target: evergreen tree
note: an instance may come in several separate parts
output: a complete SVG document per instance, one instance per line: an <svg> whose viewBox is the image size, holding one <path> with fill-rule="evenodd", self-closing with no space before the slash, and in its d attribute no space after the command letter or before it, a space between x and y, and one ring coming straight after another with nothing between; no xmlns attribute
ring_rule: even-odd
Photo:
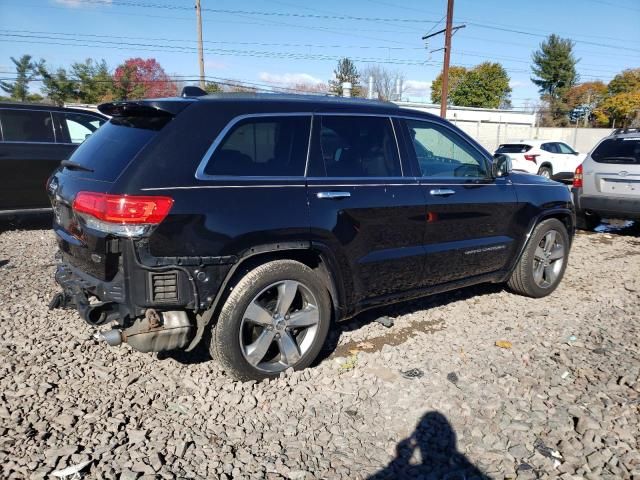
<svg viewBox="0 0 640 480"><path fill-rule="evenodd" d="M569 39L564 39L555 34L553 34L540 44L540 48L532 56L533 64L531 68L533 73L532 82L538 86L541 97L548 105L549 111L546 117L550 124L561 125L567 122L568 107L565 102L567 93L577 82L579 78L575 68L578 61L573 54L574 42Z"/></svg>
<svg viewBox="0 0 640 480"><path fill-rule="evenodd" d="M18 59L10 57L16 68L16 79L14 82L0 81L0 88L5 92L10 94L10 98L14 100L25 101L29 98L29 83L38 75L40 66L44 64L43 59L38 62L33 61L31 55L25 54Z"/></svg>
<svg viewBox="0 0 640 480"><path fill-rule="evenodd" d="M354 63L350 58L344 58L339 60L336 68L334 72L335 79L329 81L330 92L339 96L343 96L343 91L342 84L349 81L352 85L351 96L356 97L361 96L360 76Z"/></svg>

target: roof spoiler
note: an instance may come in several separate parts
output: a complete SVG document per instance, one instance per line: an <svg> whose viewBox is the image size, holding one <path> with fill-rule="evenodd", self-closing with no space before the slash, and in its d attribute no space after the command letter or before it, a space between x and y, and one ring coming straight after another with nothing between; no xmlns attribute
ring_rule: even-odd
<svg viewBox="0 0 640 480"><path fill-rule="evenodd" d="M185 99L169 98L171 99L165 99L133 101L124 101L104 103L98 106L98 110L102 113L106 115L118 117L134 116L141 117L145 116L152 117L175 116L192 102Z"/></svg>
<svg viewBox="0 0 640 480"><path fill-rule="evenodd" d="M197 97L204 96L208 94L206 91L201 88L197 86L186 86L182 88L181 97L185 98L192 97Z"/></svg>

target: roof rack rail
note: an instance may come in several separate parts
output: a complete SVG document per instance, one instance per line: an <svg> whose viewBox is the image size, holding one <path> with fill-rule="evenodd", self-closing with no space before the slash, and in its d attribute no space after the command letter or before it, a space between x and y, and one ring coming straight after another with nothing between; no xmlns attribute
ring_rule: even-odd
<svg viewBox="0 0 640 480"><path fill-rule="evenodd" d="M640 133L640 128L632 128L626 127L624 128L619 128L614 130L613 135L623 134L630 133Z"/></svg>

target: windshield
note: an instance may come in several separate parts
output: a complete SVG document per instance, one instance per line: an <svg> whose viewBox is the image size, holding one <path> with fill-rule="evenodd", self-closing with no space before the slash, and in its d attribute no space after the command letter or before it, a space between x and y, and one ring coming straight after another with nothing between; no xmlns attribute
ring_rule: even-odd
<svg viewBox="0 0 640 480"><path fill-rule="evenodd" d="M530 145L522 144L504 144L499 146L499 147L496 151L497 154L508 153L525 153L529 151L532 147Z"/></svg>
<svg viewBox="0 0 640 480"><path fill-rule="evenodd" d="M594 161L601 163L624 164L640 164L640 137L629 137L625 138L613 138L605 140L598 145L591 155Z"/></svg>
<svg viewBox="0 0 640 480"><path fill-rule="evenodd" d="M68 161L85 168L67 168L67 173L103 181L114 181L138 153L157 135L158 131L164 127L171 117L113 117L110 121L102 126L82 143Z"/></svg>

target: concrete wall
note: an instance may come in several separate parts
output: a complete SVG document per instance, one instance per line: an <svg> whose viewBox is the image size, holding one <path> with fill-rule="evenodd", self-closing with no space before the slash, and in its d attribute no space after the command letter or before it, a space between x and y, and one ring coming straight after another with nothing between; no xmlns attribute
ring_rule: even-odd
<svg viewBox="0 0 640 480"><path fill-rule="evenodd" d="M614 129L536 127L536 114L519 111L450 106L447 110L447 119L456 125L482 144L489 152L494 152L500 144L528 139L540 139L562 141L568 144L578 151L587 153L604 137L610 134ZM394 102L402 107L439 115L440 109L439 105L415 103L411 102Z"/></svg>
<svg viewBox="0 0 640 480"><path fill-rule="evenodd" d="M511 110L450 106L447 109L447 119L450 121L474 121L501 123L506 122L516 124L535 125L535 113ZM437 115L440 115L440 105L409 102L394 102L404 108L412 109Z"/></svg>
<svg viewBox="0 0 640 480"><path fill-rule="evenodd" d="M516 142L527 139L541 139L565 142L579 152L587 153L603 138L611 133L614 129L578 128L535 127L533 126L517 125L506 123L501 124L480 122L453 122L459 127L475 139L491 152L495 151L498 145L502 143Z"/></svg>

